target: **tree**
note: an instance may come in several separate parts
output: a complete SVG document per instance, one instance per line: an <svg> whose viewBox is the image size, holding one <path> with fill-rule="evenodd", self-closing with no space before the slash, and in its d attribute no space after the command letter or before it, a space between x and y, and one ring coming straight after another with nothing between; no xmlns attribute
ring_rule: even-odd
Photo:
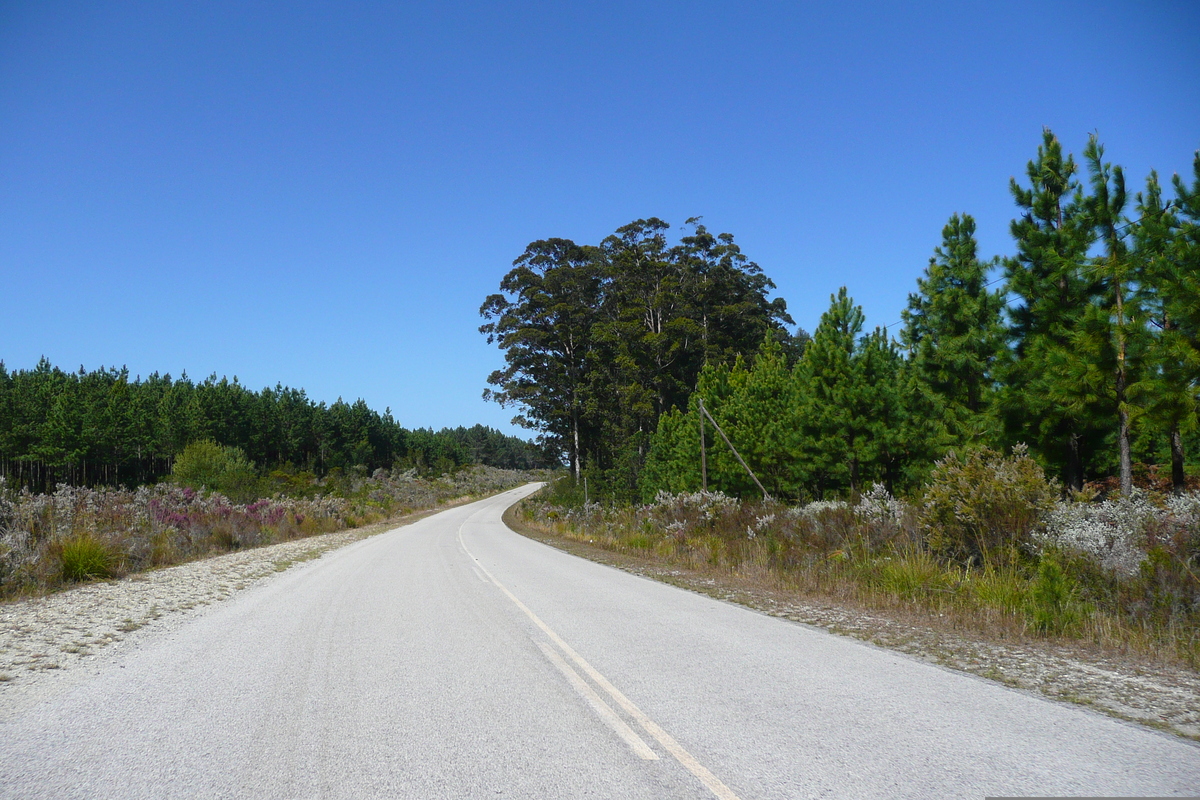
<svg viewBox="0 0 1200 800"><path fill-rule="evenodd" d="M852 490L861 485L861 444L866 433L865 421L859 416L854 358L856 341L865 319L860 306L855 306L843 286L831 300L831 306L823 315L797 368L802 399L801 420L803 436L802 453L818 496L847 487Z"/></svg>
<svg viewBox="0 0 1200 800"><path fill-rule="evenodd" d="M220 492L236 502L245 502L255 497L257 476L254 465L240 448L222 446L211 440L200 440L189 445L178 455L172 470L171 477L174 482L197 490L204 489Z"/></svg>
<svg viewBox="0 0 1200 800"><path fill-rule="evenodd" d="M1089 386L1089 376L1095 375L1099 395L1110 398L1116 413L1121 493L1127 496L1132 492L1131 423L1130 384L1137 380L1141 364L1135 351L1143 342L1144 328L1138 328L1136 307L1131 306L1130 266L1124 238L1124 210L1127 200L1123 170L1102 161L1104 149L1093 134L1084 150L1093 192L1084 201L1087 223L1104 247L1104 256L1093 261L1093 266L1101 279L1101 290L1095 302L1089 305L1081 324L1071 337L1077 356L1082 352L1089 357L1070 359L1067 364L1083 366L1069 372L1080 376L1080 386Z"/></svg>
<svg viewBox="0 0 1200 800"><path fill-rule="evenodd" d="M1193 182L1190 189L1178 175L1173 178L1176 200L1164 203L1157 173L1151 172L1144 192L1137 195L1138 218L1130 230L1135 246L1132 257L1137 277L1139 301L1149 319L1152 336L1148 344L1146 376L1130 390L1144 409L1148 424L1167 440L1173 491L1180 494L1186 487L1184 436L1200 428L1196 413L1200 404L1200 151L1193 159Z"/></svg>
<svg viewBox="0 0 1200 800"><path fill-rule="evenodd" d="M490 321L479 329L505 352L506 368L492 373L485 397L523 408L515 422L540 431L544 442L561 446L578 481L585 467L612 497L635 498L650 438L664 413L686 407L705 364L732 363L739 356L751 356L768 334L787 351L793 340L783 325L790 322L784 301L766 297L773 284L743 255L730 234L711 235L697 219L687 221L692 230L674 247L667 240L668 223L654 217L625 224L596 247L581 246L564 239L533 242L501 283L502 293L488 297L480 313Z"/></svg>
<svg viewBox="0 0 1200 800"><path fill-rule="evenodd" d="M918 293L910 293L900 339L908 351L911 374L941 400L941 411L953 442L960 444L993 444L998 438L991 415L999 363L1005 353L1004 300L1002 292L987 290L986 273L995 262L983 262L977 257L976 226L972 216L953 214L943 230L943 243L936 248L923 277L918 279Z"/></svg>
<svg viewBox="0 0 1200 800"><path fill-rule="evenodd" d="M1010 191L1023 214L1010 225L1018 253L1004 261L1007 293L1017 301L1009 310L1013 357L1004 374L1005 389L1000 401L1010 437L1016 441L1029 440L1041 456L1058 467L1072 489L1082 489L1087 462L1103 436L1103 429L1094 423L1101 411L1090 406L1065 406L1053 398L1071 392L1070 379L1057 370L1057 363L1072 356L1070 335L1087 305L1098 292L1098 281L1084 266L1091 232L1073 158L1065 156L1057 139L1047 128L1035 159L1027 163L1028 190L1011 178Z"/></svg>
<svg viewBox="0 0 1200 800"><path fill-rule="evenodd" d="M487 382L498 389L485 389L484 398L498 401L502 407L519 406L524 410L512 422L541 432L543 442L551 443L566 451L571 469L578 481L582 465L582 455L593 445L585 433L589 362L595 343L591 336L600 294L600 263L594 250L562 238L532 242L500 283L503 294L489 295L479 311L489 321L479 329L505 352L506 368L492 372Z"/></svg>

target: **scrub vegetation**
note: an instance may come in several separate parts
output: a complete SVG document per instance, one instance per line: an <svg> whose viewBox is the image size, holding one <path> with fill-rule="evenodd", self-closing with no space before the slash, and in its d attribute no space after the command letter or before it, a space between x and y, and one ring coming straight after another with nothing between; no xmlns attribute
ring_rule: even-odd
<svg viewBox="0 0 1200 800"><path fill-rule="evenodd" d="M853 499L792 504L760 499L741 501L718 492L661 493L648 504L603 505L585 502L568 476L521 506L522 521L536 530L683 569L739 579L804 596L878 609L903 609L942 625L1003 639L1042 637L1081 641L1200 668L1200 493L1175 494L1137 490L1130 495L1099 501L1084 496L1060 500L1060 489L1022 449L1006 456L989 451L947 456L935 466L928 484L910 501L896 499L880 483Z"/></svg>
<svg viewBox="0 0 1200 800"><path fill-rule="evenodd" d="M331 473L321 480L310 474L282 473L257 477L241 452L201 441L187 448L177 461L181 473L170 480L133 489L60 485L54 493L31 493L27 487L16 491L0 476L0 598L39 594L81 581L112 578L211 555L372 524L438 506L455 499L490 495L540 478L540 473L474 465L435 477L421 477L415 468ZM259 496L255 493L283 488L291 492ZM207 488L208 481L241 499Z"/></svg>

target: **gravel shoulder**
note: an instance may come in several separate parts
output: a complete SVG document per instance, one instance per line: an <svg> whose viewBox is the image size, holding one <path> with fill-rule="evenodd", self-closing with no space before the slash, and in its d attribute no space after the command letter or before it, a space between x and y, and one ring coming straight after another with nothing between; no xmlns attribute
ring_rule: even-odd
<svg viewBox="0 0 1200 800"><path fill-rule="evenodd" d="M1043 640L1001 641L988 640L970 632L945 630L921 621L920 617L822 602L787 591L774 590L731 576L692 571L558 537L523 523L510 508L504 519L511 528L529 537L578 556L793 621L858 639L954 670L964 672L1059 701L1073 703L1122 719L1200 742L1200 673L1187 668L1076 645L1051 643Z"/></svg>

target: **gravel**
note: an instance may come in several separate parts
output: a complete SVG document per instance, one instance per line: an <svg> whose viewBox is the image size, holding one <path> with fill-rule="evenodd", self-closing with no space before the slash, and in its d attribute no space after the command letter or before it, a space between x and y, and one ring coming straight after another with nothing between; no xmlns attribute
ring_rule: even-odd
<svg viewBox="0 0 1200 800"><path fill-rule="evenodd" d="M224 600L239 591L270 579L283 571L358 540L397 527L397 521L236 552L139 574L120 580L91 583L43 597L10 601L0 605L0 720L10 719L15 713L99 670L101 663L137 646L147 633L176 627L205 607Z"/></svg>

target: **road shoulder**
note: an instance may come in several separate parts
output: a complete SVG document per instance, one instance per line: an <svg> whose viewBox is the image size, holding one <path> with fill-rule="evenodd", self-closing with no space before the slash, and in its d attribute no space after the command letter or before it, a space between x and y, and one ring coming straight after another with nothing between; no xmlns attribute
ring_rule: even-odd
<svg viewBox="0 0 1200 800"><path fill-rule="evenodd" d="M568 553L778 617L858 639L942 666L1056 700L1077 704L1119 718L1200 742L1200 674L1181 666L1147 661L1083 646L1069 646L1033 639L994 642L965 631L947 631L921 621L920 616L897 611L856 608L758 585L727 572L699 572L559 537L523 522L514 505L505 512L504 521L515 532Z"/></svg>

